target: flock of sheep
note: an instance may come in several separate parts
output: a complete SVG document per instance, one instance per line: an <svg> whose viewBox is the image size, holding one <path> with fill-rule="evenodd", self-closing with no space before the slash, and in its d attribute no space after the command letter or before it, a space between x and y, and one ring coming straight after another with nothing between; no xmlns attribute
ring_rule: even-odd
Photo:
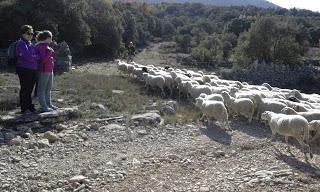
<svg viewBox="0 0 320 192"><path fill-rule="evenodd" d="M229 80L224 80L213 74L205 74L201 71L194 71L186 69L174 69L170 67L157 67L150 65L147 66L135 63L128 63L118 60L118 69L125 74L136 77L145 83L147 90L159 91L163 95L171 96L176 95L178 99L191 99L197 108L201 109L202 115L201 119L206 118L209 124L213 121L219 122L226 131L232 131L229 122L229 118L235 116L242 116L247 118L249 123L254 119L258 120L267 121L271 129L273 141L275 134L283 135L287 143L288 151L290 151L288 141L288 137L293 137L297 139L300 145L307 161L307 152L312 157L310 143L320 137L320 95L316 94L307 94L301 93L297 90L283 89L272 87L266 83L259 85L250 85L246 82L242 82Z"/></svg>

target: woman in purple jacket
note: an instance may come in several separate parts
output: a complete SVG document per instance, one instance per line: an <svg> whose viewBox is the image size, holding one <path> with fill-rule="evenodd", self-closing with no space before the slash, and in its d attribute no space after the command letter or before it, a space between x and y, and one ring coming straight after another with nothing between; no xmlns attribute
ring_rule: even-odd
<svg viewBox="0 0 320 192"><path fill-rule="evenodd" d="M20 28L21 34L21 39L17 41L16 48L16 55L17 59L16 64L16 70L19 77L20 83L20 104L22 113L28 113L36 111L33 104L32 105L32 100L31 95L37 78L36 74L37 70L37 63L38 57L36 53L35 49L30 40L33 38L33 28L29 25L25 25Z"/></svg>
<svg viewBox="0 0 320 192"><path fill-rule="evenodd" d="M51 111L55 109L57 109L57 107L52 104L51 96L51 92L53 81L53 73L54 61L53 63L54 52L52 48L48 46L52 41L52 33L49 31L42 31L38 36L38 42L36 46L36 50L39 55L38 68L38 86L37 95L39 99L39 102L41 106L40 112L46 112Z"/></svg>

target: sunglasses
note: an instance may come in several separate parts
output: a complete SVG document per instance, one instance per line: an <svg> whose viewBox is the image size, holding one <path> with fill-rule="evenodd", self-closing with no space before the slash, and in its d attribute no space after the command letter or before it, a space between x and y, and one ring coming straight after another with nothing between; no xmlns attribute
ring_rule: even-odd
<svg viewBox="0 0 320 192"><path fill-rule="evenodd" d="M25 34L30 35L34 35L34 33L28 32Z"/></svg>

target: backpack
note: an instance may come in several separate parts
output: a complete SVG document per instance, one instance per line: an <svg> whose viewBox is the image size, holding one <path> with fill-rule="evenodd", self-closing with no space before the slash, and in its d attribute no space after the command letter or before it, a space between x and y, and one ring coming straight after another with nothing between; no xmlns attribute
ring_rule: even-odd
<svg viewBox="0 0 320 192"><path fill-rule="evenodd" d="M15 67L16 65L17 56L16 55L16 49L17 41L16 41L12 43L11 43L8 49L7 56L8 54L8 61L9 67Z"/></svg>

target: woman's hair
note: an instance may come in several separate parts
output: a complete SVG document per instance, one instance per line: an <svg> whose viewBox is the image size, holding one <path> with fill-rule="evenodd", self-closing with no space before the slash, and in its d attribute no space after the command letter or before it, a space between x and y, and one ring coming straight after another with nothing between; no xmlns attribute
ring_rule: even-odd
<svg viewBox="0 0 320 192"><path fill-rule="evenodd" d="M20 31L21 35L26 33L31 30L33 30L32 26L28 25L23 25L20 29Z"/></svg>
<svg viewBox="0 0 320 192"><path fill-rule="evenodd" d="M38 35L42 32L40 31L35 31L34 33L34 37L37 38L38 38Z"/></svg>
<svg viewBox="0 0 320 192"><path fill-rule="evenodd" d="M38 41L43 41L50 37L51 39L52 37L52 33L50 31L46 30L41 32L40 32L37 37L38 39Z"/></svg>

